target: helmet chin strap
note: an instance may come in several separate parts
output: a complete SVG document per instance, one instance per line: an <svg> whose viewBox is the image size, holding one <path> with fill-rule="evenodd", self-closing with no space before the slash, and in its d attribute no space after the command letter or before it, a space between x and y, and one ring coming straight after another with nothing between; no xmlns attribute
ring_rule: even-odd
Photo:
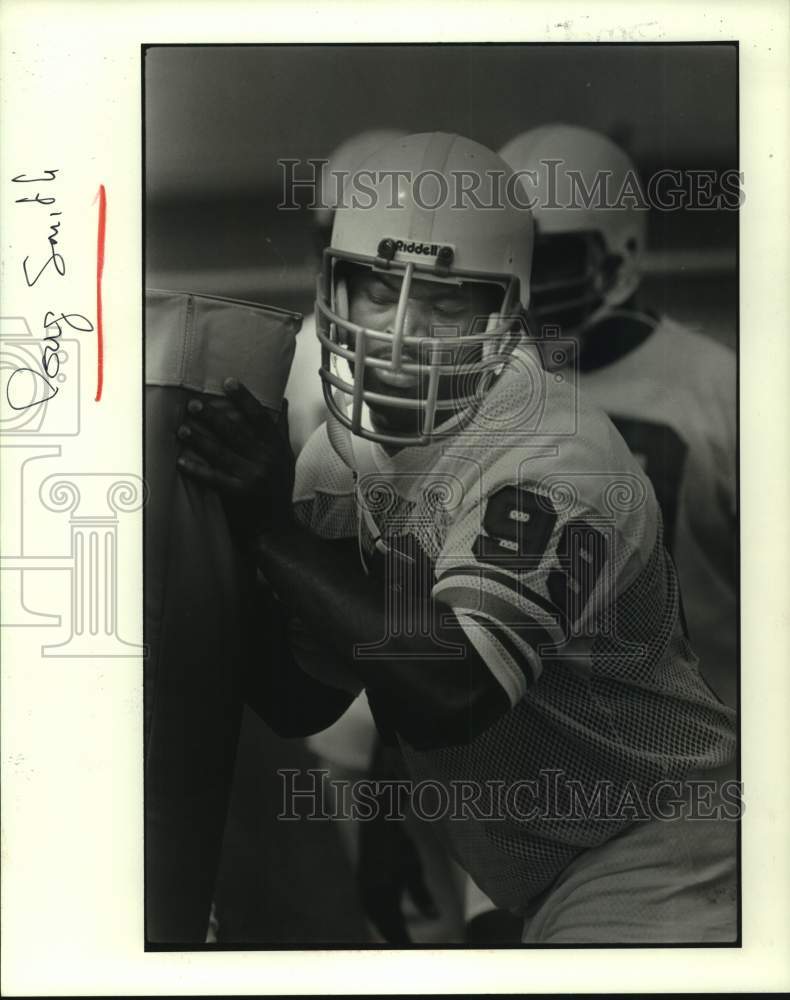
<svg viewBox="0 0 790 1000"><path fill-rule="evenodd" d="M596 325L604 320L612 318L620 318L629 319L643 323L651 328L655 328L659 323L655 316L636 308L629 308L622 306L612 306L601 319L596 321Z"/></svg>
<svg viewBox="0 0 790 1000"><path fill-rule="evenodd" d="M584 317L581 321L571 326L560 323L561 335L570 337L579 335L604 318L612 307L598 295L592 295L581 297L542 308L533 308L533 314L539 325L544 318L553 321L552 325L565 314L570 313L588 304L598 303Z"/></svg>
<svg viewBox="0 0 790 1000"><path fill-rule="evenodd" d="M327 432L330 445L341 460L352 472L356 474L356 468L350 430L346 427L330 412L327 419ZM335 402L340 408L344 408L340 390L335 390L334 394Z"/></svg>
<svg viewBox="0 0 790 1000"><path fill-rule="evenodd" d="M348 291L346 278L342 277L338 277L335 286L335 312L343 319L348 320L350 313Z"/></svg>
<svg viewBox="0 0 790 1000"><path fill-rule="evenodd" d="M653 328L658 324L655 317L641 310L618 305L614 305L604 302L600 307L594 310L580 323L568 328L562 327L562 335L568 337L581 337L593 333L595 329L608 320L617 318L628 319L643 323Z"/></svg>
<svg viewBox="0 0 790 1000"><path fill-rule="evenodd" d="M362 538L362 522L364 521L377 550L383 553L387 551L387 546L382 537L378 526L368 508L359 487L359 471L351 431L346 427L330 412L327 419L327 434L330 445L337 455L350 471L352 476L357 509L361 515L357 520L357 535L358 551L362 567L366 575L370 576L370 570L365 554ZM341 409L345 407L340 390L335 390L335 402Z"/></svg>

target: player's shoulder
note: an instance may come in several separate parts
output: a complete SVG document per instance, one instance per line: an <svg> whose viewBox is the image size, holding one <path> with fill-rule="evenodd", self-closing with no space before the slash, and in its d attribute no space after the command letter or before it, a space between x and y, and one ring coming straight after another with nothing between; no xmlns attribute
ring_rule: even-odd
<svg viewBox="0 0 790 1000"><path fill-rule="evenodd" d="M533 347L517 352L514 363L490 391L483 405L483 422L496 419L497 433L490 438L491 447L487 465L492 474L517 464L525 469L530 467L539 472L609 473L640 468L608 416L600 406L579 390L575 379L567 370L549 371L543 368Z"/></svg>
<svg viewBox="0 0 790 1000"><path fill-rule="evenodd" d="M648 478L607 415L600 408L586 400L571 383L557 380L552 372L522 369L515 366L491 389L483 405L484 422L494 414L498 423L498 433L476 438L459 439L458 462L473 459L476 483L468 491L469 498L483 500L509 487L530 493L565 517L597 515L617 523L624 534L654 537L658 519L656 499Z"/></svg>
<svg viewBox="0 0 790 1000"><path fill-rule="evenodd" d="M736 367L736 356L732 348L716 340L709 334L681 323L670 316L662 315L652 336L647 343L663 353L669 351L679 364L687 369L708 371L709 376L734 374Z"/></svg>
<svg viewBox="0 0 790 1000"><path fill-rule="evenodd" d="M329 436L327 423L323 422L309 437L297 459L294 489L294 503L309 499L317 492L329 494L347 494L353 490L353 475L348 465L342 460L333 447Z"/></svg>
<svg viewBox="0 0 790 1000"><path fill-rule="evenodd" d="M716 423L731 424L735 413L735 399L737 392L737 361L735 352L729 347L715 340L712 336L684 325L671 318L663 316L658 324L652 349L657 356L658 363L670 369L674 385L694 394L698 401L698 408L711 414L712 425L710 431L714 432Z"/></svg>

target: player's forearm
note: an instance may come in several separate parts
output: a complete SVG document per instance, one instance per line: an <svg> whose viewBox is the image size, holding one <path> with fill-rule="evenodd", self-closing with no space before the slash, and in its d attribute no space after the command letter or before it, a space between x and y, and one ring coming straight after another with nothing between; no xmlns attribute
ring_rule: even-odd
<svg viewBox="0 0 790 1000"><path fill-rule="evenodd" d="M385 581L367 576L362 570L356 550L340 544L319 539L303 529L294 526L286 532L270 533L258 538L258 566L282 602L316 635L320 635L362 680L367 680L372 672L379 672L379 661L384 662L385 657L371 657L360 647L372 647L386 640L385 650L392 657L404 660L418 659L437 654L439 635L407 634L387 621ZM456 645L460 643L466 652L467 642L460 628L453 632Z"/></svg>
<svg viewBox="0 0 790 1000"><path fill-rule="evenodd" d="M384 583L367 577L362 571L356 554L296 527L284 532L265 534L259 538L257 552L259 566L280 599L310 630L338 654L365 686L385 698L398 731L411 745L426 747L468 742L510 708L510 702L452 615L435 616L430 631L394 629L387 617Z"/></svg>
<svg viewBox="0 0 790 1000"><path fill-rule="evenodd" d="M266 639L265 662L262 667L260 655L248 656L242 678L244 697L247 703L278 735L288 738L304 737L322 731L335 722L346 710L353 699L352 695L330 683L321 683L303 670L290 647L287 611L277 602L267 588L259 587L256 596L256 620L266 622L264 633Z"/></svg>

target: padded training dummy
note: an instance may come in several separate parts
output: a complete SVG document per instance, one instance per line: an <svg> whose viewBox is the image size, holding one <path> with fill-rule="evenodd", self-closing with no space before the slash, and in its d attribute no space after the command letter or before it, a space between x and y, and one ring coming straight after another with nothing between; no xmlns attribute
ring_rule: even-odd
<svg viewBox="0 0 790 1000"><path fill-rule="evenodd" d="M241 716L241 679L249 617L247 613L256 572L234 543L220 495L178 472L176 461L183 448L175 433L186 416L186 403L196 395L223 396L222 384L229 375L244 383L264 406L279 412L302 317L272 308L200 295L152 290L146 292L145 474L150 493L145 515L145 639L148 649L145 672L146 931L150 943L201 942L205 940L224 827Z"/></svg>

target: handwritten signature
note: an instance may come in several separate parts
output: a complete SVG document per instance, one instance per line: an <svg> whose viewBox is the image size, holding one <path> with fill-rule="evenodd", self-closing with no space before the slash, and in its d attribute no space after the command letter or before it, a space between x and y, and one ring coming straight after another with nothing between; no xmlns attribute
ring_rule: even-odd
<svg viewBox="0 0 790 1000"><path fill-rule="evenodd" d="M42 403L54 397L60 389L50 381L56 379L60 368L59 340L62 335L64 324L80 332L93 332L94 326L84 315L77 313L61 314L57 316L51 311L47 311L44 318L44 332L41 371L25 367L16 369L8 379L6 386L6 396L9 406L15 410L23 410ZM25 393L25 379L20 383L18 377L23 375L29 375L32 379L33 395ZM12 397L12 388L16 379L18 383L14 392L16 402ZM30 396L27 402L19 402L26 395Z"/></svg>
<svg viewBox="0 0 790 1000"><path fill-rule="evenodd" d="M58 386L54 384L59 372L61 362L59 341L65 326L83 333L94 331L94 326L84 315L74 312L57 314L52 310L46 310L43 321L44 334L40 370L24 366L13 371L6 384L6 400L13 410L22 410L45 403L59 392ZM32 288L50 266L61 277L65 275L66 267L64 257L57 249L61 223L60 219L49 224L49 255L32 278L28 267L29 255L22 260L22 268L28 288ZM30 176L20 174L11 179L15 184L42 184L55 181L59 169L48 169L43 172L44 176ZM48 207L56 203L56 196L47 194L43 196L37 190L34 196L15 199L18 204L33 204ZM62 211L54 210L48 213L49 217L62 216Z"/></svg>
<svg viewBox="0 0 790 1000"><path fill-rule="evenodd" d="M28 267L29 255L25 257L22 263L22 267L28 287L33 287L51 264L60 276L65 275L65 262L62 254L56 250L61 223L60 219L50 225L50 231L47 238L49 245L49 255L42 266L32 279ZM42 183L55 180L55 175L60 171L56 170L45 170L46 177L28 177L23 174L18 175L11 179L15 183ZM41 197L40 193L36 192L35 196L16 199L16 203L34 203L46 206L56 203L56 197ZM50 217L63 215L61 211L52 211L48 213Z"/></svg>

